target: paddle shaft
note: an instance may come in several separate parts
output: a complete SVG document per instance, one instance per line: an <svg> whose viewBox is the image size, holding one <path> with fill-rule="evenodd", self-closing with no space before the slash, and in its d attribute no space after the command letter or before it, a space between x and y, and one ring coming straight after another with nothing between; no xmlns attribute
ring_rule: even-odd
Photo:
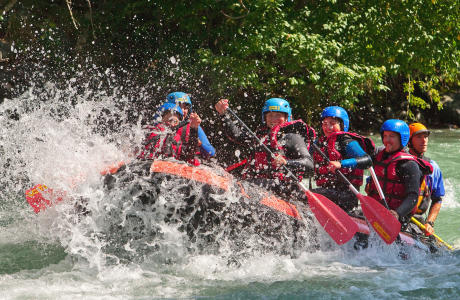
<svg viewBox="0 0 460 300"><path fill-rule="evenodd" d="M265 145L249 127L234 113L232 109L228 108L226 109L231 113L233 117L235 117L238 121L245 129L259 144L259 145L263 147L265 151L269 153L272 157L275 157L275 154ZM299 182L297 177L293 174L291 170L284 165L283 164L283 169L287 172L288 176L292 178L297 181L297 184L305 191L310 191L300 182Z"/></svg>
<svg viewBox="0 0 460 300"><path fill-rule="evenodd" d="M371 176L376 186L380 197L383 201L385 205L385 206L389 211L390 209L386 200L382 189L380 185L374 169L372 165L369 170L370 170Z"/></svg>
<svg viewBox="0 0 460 300"><path fill-rule="evenodd" d="M413 217L411 217L411 221L415 224L420 228L425 231L426 231L426 227L415 218ZM441 239L440 237L433 233L433 236L440 242L446 246L449 250L453 250L453 247Z"/></svg>
<svg viewBox="0 0 460 300"><path fill-rule="evenodd" d="M345 176L340 170L336 170L336 173L340 176L342 180L348 184L350 190L356 195L360 194L358 190L355 187ZM330 159L325 154L316 144L312 142L311 144L318 153L328 162L330 162Z"/></svg>

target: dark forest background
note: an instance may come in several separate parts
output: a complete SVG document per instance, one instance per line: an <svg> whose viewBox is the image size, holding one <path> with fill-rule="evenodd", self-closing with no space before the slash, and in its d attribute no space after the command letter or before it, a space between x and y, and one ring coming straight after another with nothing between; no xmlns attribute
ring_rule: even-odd
<svg viewBox="0 0 460 300"><path fill-rule="evenodd" d="M366 1L358 0L345 1L271 0L193 0L186 1L150 0L125 1L119 0L0 0L0 101L20 95L33 83L37 86L50 80L63 86L73 85L80 89L109 89L119 85L132 101L132 109L150 114L170 91L182 91L190 93L196 109L206 119L216 118L212 108L219 98L229 98L252 127L258 123L263 102L270 97L288 98L294 108L295 116L317 126L321 110L328 105L341 105L349 111L353 130L365 132L377 129L386 118L423 121L430 126L460 126L459 73L460 59L459 0ZM9 112L12 118L20 118L13 112ZM202 123L209 130L210 123Z"/></svg>

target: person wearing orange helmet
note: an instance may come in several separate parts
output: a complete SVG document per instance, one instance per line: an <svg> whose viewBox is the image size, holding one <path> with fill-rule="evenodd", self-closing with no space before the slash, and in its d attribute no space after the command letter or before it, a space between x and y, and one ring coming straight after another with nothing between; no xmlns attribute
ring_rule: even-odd
<svg viewBox="0 0 460 300"><path fill-rule="evenodd" d="M426 126L420 123L413 123L409 125L410 133L410 137L408 145L410 154L429 162L433 167L433 173L426 178L424 193L419 195L418 204L418 208L415 217L421 220L425 225L427 235L430 235L434 233L434 223L439 213L442 202L442 198L445 194L442 173L436 162L424 155L427 150L430 132L426 127ZM422 215L428 211L428 215L425 220Z"/></svg>

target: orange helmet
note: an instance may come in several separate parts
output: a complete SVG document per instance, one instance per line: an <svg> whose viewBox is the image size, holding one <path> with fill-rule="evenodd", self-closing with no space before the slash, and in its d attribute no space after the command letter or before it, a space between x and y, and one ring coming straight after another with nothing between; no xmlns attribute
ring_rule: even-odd
<svg viewBox="0 0 460 300"><path fill-rule="evenodd" d="M419 123L413 123L409 125L410 133L410 138L414 137L412 136L421 133L428 133L429 136L430 132L423 124Z"/></svg>

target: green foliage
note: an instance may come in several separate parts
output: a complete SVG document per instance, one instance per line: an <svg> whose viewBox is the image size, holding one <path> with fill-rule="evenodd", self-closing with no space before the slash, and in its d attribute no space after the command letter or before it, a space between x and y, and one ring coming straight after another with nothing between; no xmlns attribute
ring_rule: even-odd
<svg viewBox="0 0 460 300"><path fill-rule="evenodd" d="M269 96L282 96L294 102L301 109L300 116L311 118L326 105L335 104L352 110L367 105L386 105L407 107L407 114L414 116L410 108L428 109L433 105L441 109L439 92L458 87L460 70L460 40L459 17L460 5L458 0L369 1L355 0L346 1L268 0L187 0L183 1L147 0L125 1L121 0L93 1L91 12L86 1L73 1L72 12L80 25L78 31L74 28L64 1L39 1L25 0L6 16L10 38L17 39L16 45L26 45L29 39L48 47L88 53L101 65L119 65L137 70L146 79L158 78L158 85L176 85L187 73L186 85L192 86L198 82L207 82L203 88L210 97L228 96L238 103L246 100L240 98L243 93L249 93L261 103ZM40 32L38 39L24 32L24 24L30 24L30 29ZM169 61L172 56L180 60L179 66L172 66ZM408 82L400 78L412 78Z"/></svg>
<svg viewBox="0 0 460 300"><path fill-rule="evenodd" d="M421 91L427 95L431 103L436 104L437 109L442 109L442 103L440 102L441 98L440 99L439 91L433 88L433 82L411 81L409 76L409 81L403 84L403 89L407 94L406 98L408 103L407 108L407 117L412 120L416 120L413 112L409 107L415 107L420 108L424 110L431 107L430 103L420 97L413 95L417 84Z"/></svg>
<svg viewBox="0 0 460 300"><path fill-rule="evenodd" d="M216 79L214 87L220 92L227 86L254 90L262 96L281 95L307 107L323 106L334 103L350 108L359 104L360 96L387 93L395 86L388 86L388 79L409 76L417 80L431 83L431 90L435 90L435 84L446 83L458 81L459 69L459 51L457 46L458 24L458 3L454 1L433 2L421 1L391 1L384 4L379 1L352 1L345 4L332 1L310 4L303 1L260 0L248 2L245 7L235 2L221 2L209 5L214 7L214 11L225 11L234 16L244 15L243 18L214 19L213 30L207 31L201 26L185 26L184 31L190 31L201 40L200 35L205 32L208 40L214 41L213 45L203 44L197 50L201 63L211 69ZM430 107L421 97L412 96L410 105L422 108ZM402 95L394 94L394 101L398 102ZM382 97L375 97L376 103Z"/></svg>

